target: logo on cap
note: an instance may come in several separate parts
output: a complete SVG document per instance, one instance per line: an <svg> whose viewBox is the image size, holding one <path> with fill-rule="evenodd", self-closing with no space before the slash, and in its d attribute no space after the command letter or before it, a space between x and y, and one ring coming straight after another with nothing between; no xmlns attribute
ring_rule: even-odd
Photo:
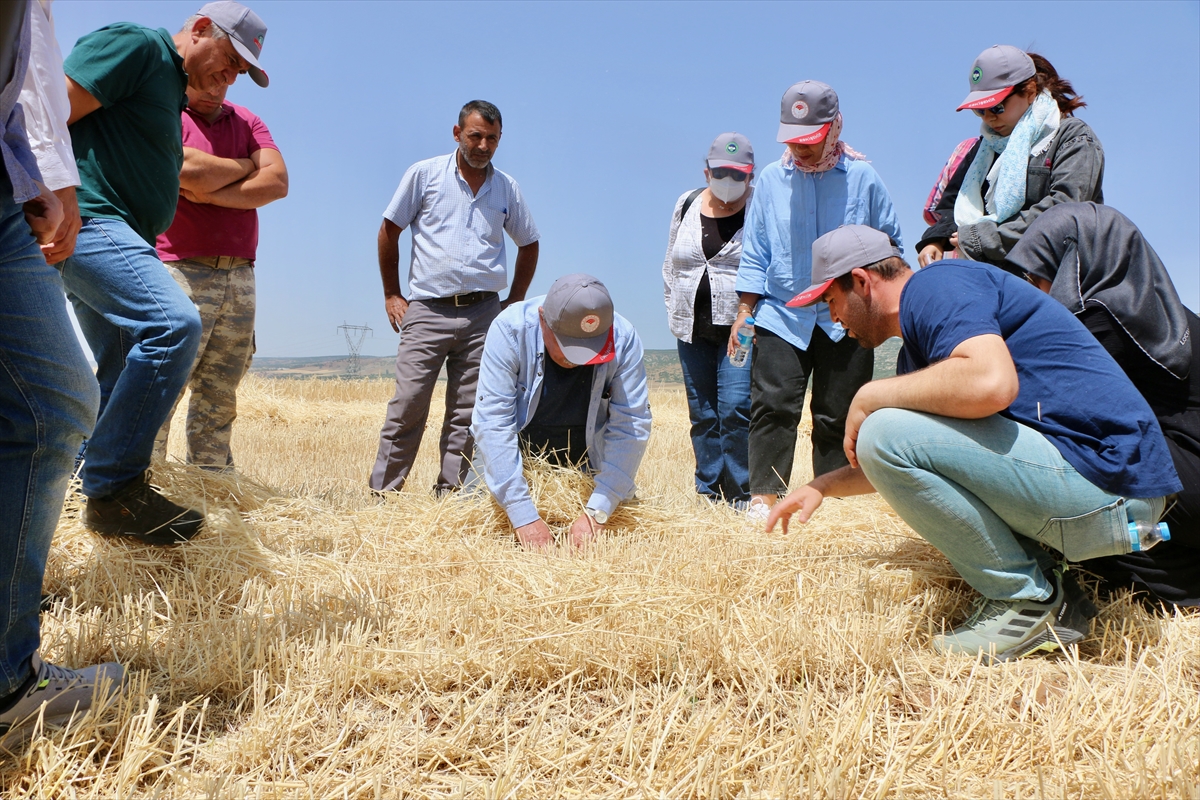
<svg viewBox="0 0 1200 800"><path fill-rule="evenodd" d="M809 108L807 104L802 100L798 100L793 104L792 111L793 116L797 119L802 119L808 114Z"/></svg>
<svg viewBox="0 0 1200 800"><path fill-rule="evenodd" d="M982 71L980 67L976 66L973 70L971 74L971 79L972 83L977 83L981 80L982 76Z"/></svg>
<svg viewBox="0 0 1200 800"><path fill-rule="evenodd" d="M727 153L734 154L738 151L738 146L736 142L730 141L726 146Z"/></svg>
<svg viewBox="0 0 1200 800"><path fill-rule="evenodd" d="M585 333L592 333L596 331L600 324L600 317L594 314L590 314L581 319L580 326Z"/></svg>

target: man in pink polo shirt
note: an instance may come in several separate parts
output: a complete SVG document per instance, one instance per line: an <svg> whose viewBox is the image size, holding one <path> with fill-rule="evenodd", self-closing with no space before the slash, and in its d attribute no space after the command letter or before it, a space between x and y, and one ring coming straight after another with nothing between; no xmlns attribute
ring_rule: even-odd
<svg viewBox="0 0 1200 800"><path fill-rule="evenodd" d="M180 197L172 226L157 238L157 251L168 270L200 310L203 336L189 382L191 393L187 417L187 463L218 471L234 465L230 445L232 424L236 416L236 390L250 363L254 348L255 289L254 268L258 238L257 208L287 195L288 177L284 161L263 121L247 109L225 101L226 85L207 92L188 86L188 107L182 113L184 162L180 177ZM156 440L156 456L165 458L169 417Z"/></svg>

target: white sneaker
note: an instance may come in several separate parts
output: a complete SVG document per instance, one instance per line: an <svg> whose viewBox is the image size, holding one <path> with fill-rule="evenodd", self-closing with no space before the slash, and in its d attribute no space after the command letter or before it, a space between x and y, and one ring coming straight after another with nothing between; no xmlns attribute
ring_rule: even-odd
<svg viewBox="0 0 1200 800"><path fill-rule="evenodd" d="M747 521L756 523L765 524L771 510L771 506L761 500L751 501L750 506L746 509L745 514Z"/></svg>
<svg viewBox="0 0 1200 800"><path fill-rule="evenodd" d="M36 651L31 658L31 668L36 675L23 695L8 709L0 713L0 749L10 749L23 745L31 735L40 712L45 725L60 725L80 716L93 706L102 707L106 705L123 691L125 670L119 663L111 662L91 666L81 670L74 670L44 662Z"/></svg>

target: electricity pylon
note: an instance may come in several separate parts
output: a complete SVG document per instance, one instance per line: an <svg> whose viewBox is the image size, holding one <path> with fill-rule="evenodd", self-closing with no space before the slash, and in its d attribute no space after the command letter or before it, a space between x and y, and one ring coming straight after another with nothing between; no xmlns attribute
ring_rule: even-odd
<svg viewBox="0 0 1200 800"><path fill-rule="evenodd" d="M367 335L373 331L369 326L361 326L344 324L338 327L338 331L344 334L347 342L349 358L349 363L347 375L358 375L361 369L360 360L361 347Z"/></svg>

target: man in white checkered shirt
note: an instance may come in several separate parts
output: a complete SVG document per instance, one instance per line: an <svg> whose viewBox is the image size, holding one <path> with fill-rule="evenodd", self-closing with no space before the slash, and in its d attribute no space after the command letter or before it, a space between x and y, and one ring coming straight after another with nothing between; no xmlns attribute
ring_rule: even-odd
<svg viewBox="0 0 1200 800"><path fill-rule="evenodd" d="M502 117L494 104L475 99L463 107L452 133L459 147L451 154L417 162L407 170L385 214L378 236L378 254L387 312L392 328L401 334L396 361L396 390L388 408L369 485L375 492L400 491L413 465L427 421L433 390L443 363L447 371L446 406L440 441L440 471L433 490L440 495L460 487L469 468L474 444L469 431L484 340L492 320L510 303L523 301L537 266L539 233L515 180L490 165L502 134ZM399 278L399 235L407 226L413 229L408 298L402 294ZM506 231L518 247L513 280L507 299L500 301L498 292L508 285L504 235Z"/></svg>

